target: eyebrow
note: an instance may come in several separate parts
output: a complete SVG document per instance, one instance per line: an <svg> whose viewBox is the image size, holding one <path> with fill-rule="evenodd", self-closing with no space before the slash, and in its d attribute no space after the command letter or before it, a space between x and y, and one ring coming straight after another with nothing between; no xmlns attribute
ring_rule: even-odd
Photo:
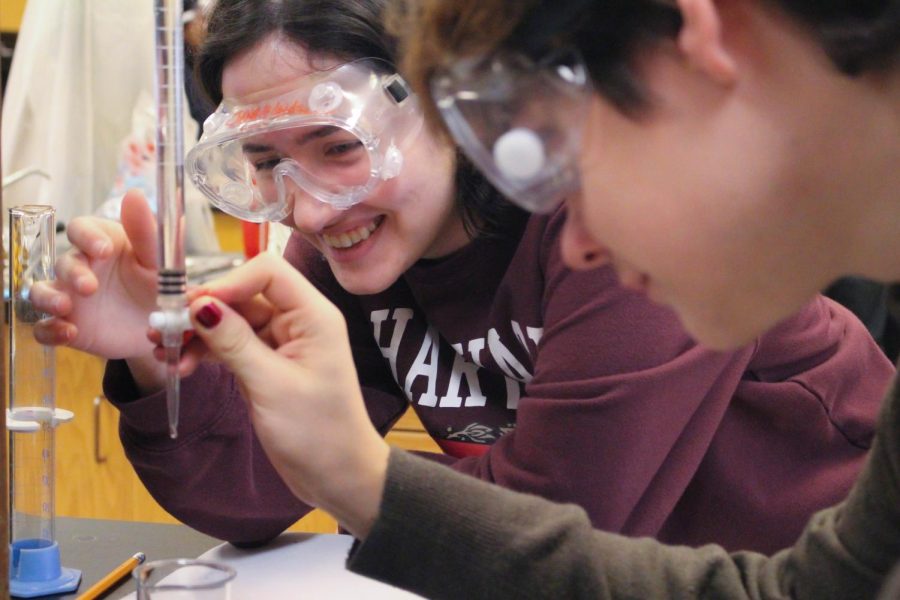
<svg viewBox="0 0 900 600"><path fill-rule="evenodd" d="M303 135L296 143L297 146L301 146L315 139L326 137L332 134L340 128L336 126L323 126ZM273 146L264 144L248 143L241 144L243 152L248 153L263 153L273 150Z"/></svg>

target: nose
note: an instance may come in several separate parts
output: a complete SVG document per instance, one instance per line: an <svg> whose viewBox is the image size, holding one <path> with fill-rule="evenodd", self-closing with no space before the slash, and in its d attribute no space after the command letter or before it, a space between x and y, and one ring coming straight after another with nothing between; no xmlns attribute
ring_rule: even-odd
<svg viewBox="0 0 900 600"><path fill-rule="evenodd" d="M566 265L575 270L585 270L597 268L608 263L610 258L608 249L594 240L581 224L581 220L568 214L565 222L561 238L561 250L563 259Z"/></svg>
<svg viewBox="0 0 900 600"><path fill-rule="evenodd" d="M291 208L290 218L292 222L286 223L302 233L315 234L321 231L336 218L341 211L335 208L330 204L317 199L291 183L288 194L288 201Z"/></svg>

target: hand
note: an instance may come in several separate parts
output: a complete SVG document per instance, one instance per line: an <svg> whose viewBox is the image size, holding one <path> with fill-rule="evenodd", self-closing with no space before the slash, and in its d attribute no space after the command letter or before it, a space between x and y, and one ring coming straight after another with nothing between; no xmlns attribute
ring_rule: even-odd
<svg viewBox="0 0 900 600"><path fill-rule="evenodd" d="M196 333L212 353L235 373L249 408L253 426L272 464L293 493L304 502L327 509L356 537L364 538L378 513L390 451L369 420L358 383L343 315L287 262L270 254L263 254L193 294L190 310ZM189 352L198 351L193 343Z"/></svg>
<svg viewBox="0 0 900 600"><path fill-rule="evenodd" d="M71 222L67 231L73 248L56 260L56 281L37 283L32 289L31 296L36 308L52 316L35 326L35 337L42 343L52 345L64 344L108 359L144 357L152 357L153 346L147 338L148 316L155 307L156 285L156 221L141 193L132 191L122 201L122 224L94 217L78 217Z"/></svg>

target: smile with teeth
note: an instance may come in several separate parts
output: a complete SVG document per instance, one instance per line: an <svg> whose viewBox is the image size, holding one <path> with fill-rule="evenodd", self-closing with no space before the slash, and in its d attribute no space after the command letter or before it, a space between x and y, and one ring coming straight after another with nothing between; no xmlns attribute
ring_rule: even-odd
<svg viewBox="0 0 900 600"><path fill-rule="evenodd" d="M321 237L326 244L331 247L341 249L345 249L369 238L371 234L379 225L380 221L373 221L368 224L361 226L349 231L336 235L322 234Z"/></svg>

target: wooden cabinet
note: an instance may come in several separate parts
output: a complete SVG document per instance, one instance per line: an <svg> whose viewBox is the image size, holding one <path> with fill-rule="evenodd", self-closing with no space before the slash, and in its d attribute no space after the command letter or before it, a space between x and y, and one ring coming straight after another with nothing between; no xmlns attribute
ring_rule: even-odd
<svg viewBox="0 0 900 600"><path fill-rule="evenodd" d="M57 428L56 440L56 514L62 516L167 523L178 522L155 501L140 481L127 459L118 436L118 412L102 395L102 378L104 360L66 348L58 348L57 353L57 406L71 410L76 414L74 420ZM337 527L334 519L322 511L315 510L291 527L292 531L322 532L333 533Z"/></svg>
<svg viewBox="0 0 900 600"><path fill-rule="evenodd" d="M57 348L57 406L75 412L74 420L57 428L56 440L56 512L59 516L169 523L177 523L148 493L127 460L118 435L118 411L103 397L101 388L104 360L66 348ZM440 451L410 410L387 437L390 443L412 450ZM291 527L291 531L334 533L337 529L337 523L325 511L315 510Z"/></svg>
<svg viewBox="0 0 900 600"><path fill-rule="evenodd" d="M392 445L411 451L422 451L427 452L442 453L442 451L435 441L426 433L422 424L411 408L406 411L406 412L397 422L390 433L386 436L386 440Z"/></svg>
<svg viewBox="0 0 900 600"><path fill-rule="evenodd" d="M101 396L101 382L104 362L98 358L66 348L57 348L57 406L71 410L76 414L73 421L58 427L56 437L56 500L57 514L64 516L176 523L152 498L140 482L124 455L118 436L118 412Z"/></svg>

